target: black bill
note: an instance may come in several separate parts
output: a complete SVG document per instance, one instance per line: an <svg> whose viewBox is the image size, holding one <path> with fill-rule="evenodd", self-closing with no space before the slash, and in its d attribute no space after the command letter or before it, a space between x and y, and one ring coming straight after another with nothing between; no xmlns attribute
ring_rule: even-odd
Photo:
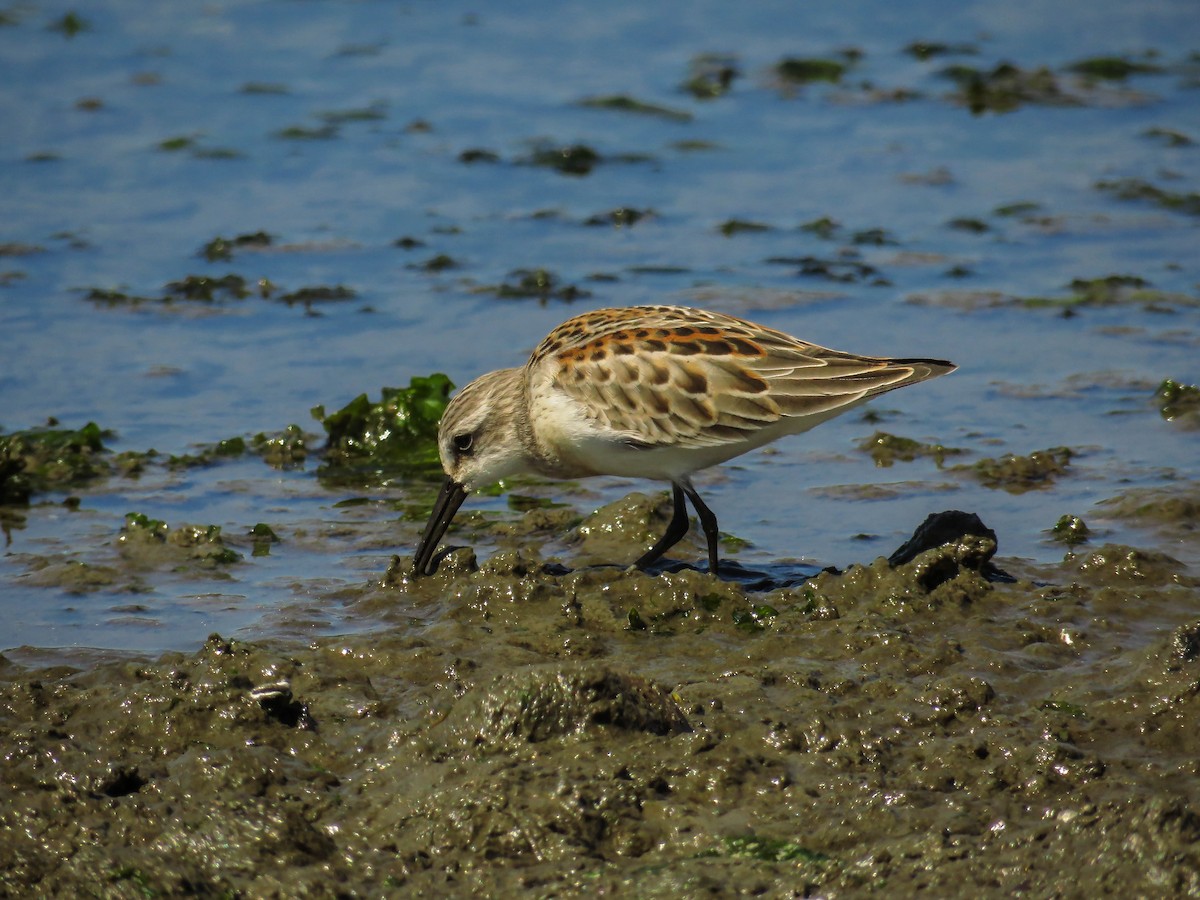
<svg viewBox="0 0 1200 900"><path fill-rule="evenodd" d="M415 553L413 577L419 577L433 574L434 569L433 562L436 549L455 515L468 493L464 487L447 477L445 482L434 504L430 518Z"/></svg>

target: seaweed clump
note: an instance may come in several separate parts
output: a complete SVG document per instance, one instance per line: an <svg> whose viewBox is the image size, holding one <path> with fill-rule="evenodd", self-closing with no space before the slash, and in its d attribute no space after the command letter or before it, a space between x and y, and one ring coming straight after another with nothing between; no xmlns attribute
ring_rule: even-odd
<svg viewBox="0 0 1200 900"><path fill-rule="evenodd" d="M110 465L104 454L109 453L102 440L112 434L91 422L78 429L56 428L57 422L51 419L46 426L0 435L0 504L26 504L34 493L75 485L109 474Z"/></svg>
<svg viewBox="0 0 1200 900"><path fill-rule="evenodd" d="M414 377L407 388L382 387L380 399L373 403L364 392L334 413L326 413L322 405L311 411L327 432L324 463L317 474L323 478L355 482L373 481L393 472L414 473L432 473L440 469L437 445L437 428L454 386L446 375L437 372L427 377Z"/></svg>

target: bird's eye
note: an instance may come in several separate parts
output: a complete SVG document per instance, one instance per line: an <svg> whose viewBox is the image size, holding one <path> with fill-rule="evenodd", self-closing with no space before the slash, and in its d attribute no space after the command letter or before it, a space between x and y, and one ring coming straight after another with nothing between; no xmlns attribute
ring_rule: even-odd
<svg viewBox="0 0 1200 900"><path fill-rule="evenodd" d="M455 435L452 440L454 448L461 453L467 453L471 451L473 444L473 435L469 433Z"/></svg>

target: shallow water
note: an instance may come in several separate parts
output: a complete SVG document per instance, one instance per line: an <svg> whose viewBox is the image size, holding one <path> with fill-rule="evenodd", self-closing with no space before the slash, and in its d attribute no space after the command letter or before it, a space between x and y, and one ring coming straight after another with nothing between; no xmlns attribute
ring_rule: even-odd
<svg viewBox="0 0 1200 900"><path fill-rule="evenodd" d="M501 10L380 4L220 3L188 11L116 2L90 5L74 37L52 27L66 12L42 3L15 8L0 34L1 195L0 422L10 432L54 418L74 428L90 420L117 432L112 448L182 454L195 445L296 424L319 432L308 411L439 370L461 384L491 368L516 364L551 326L588 307L656 302L695 304L746 316L816 342L869 354L947 356L962 366L953 376L875 402L879 423L854 414L696 479L725 531L751 542L736 557L750 567L789 561L842 566L889 553L930 510L974 510L999 534L1000 554L1049 563L1064 553L1045 533L1066 512L1081 515L1102 538L1156 548L1197 563L1195 545L1104 517L1095 505L1128 488L1194 483L1200 475L1195 432L1160 417L1152 392L1163 378L1200 382L1195 214L1117 198L1096 183L1134 177L1183 195L1196 190L1200 153L1150 130L1197 134L1197 21L1191 3L1129 4L861 4L850 13L781 3L660 5L508 4ZM67 513L58 494L36 499L0 561L1 646L195 649L212 630L249 637L350 631L376 624L338 598L382 574L393 552L411 552L420 523L397 519L397 505L334 506L358 493L399 504L427 497L430 485L400 482L369 492L323 488L308 469L281 473L248 458L217 466L114 480L79 491L81 510ZM171 524L219 524L245 560L221 573L141 571L136 586L75 593L31 583L43 562L111 564L124 514L133 510ZM1011 494L924 459L880 469L854 443L878 429L965 450L946 465L1067 445L1078 455L1049 488ZM316 285L352 287L355 299L305 308L265 300L106 307L84 299L91 287L156 297L175 278L232 272L292 289ZM1052 69L1079 106L1023 104L1013 112L973 115L948 97L955 85L937 72L955 62L989 70L1002 61ZM956 292L996 292L1001 298L1068 297L1071 280L1132 274L1175 298L1074 310L966 303ZM849 47L863 51L840 84L782 87L771 68L785 56L832 56ZM538 266L591 293L575 301L502 300L478 289ZM725 96L703 102L680 90L693 58L708 52L731 55L740 73ZM589 145L607 159L584 177L524 163L536 143ZM1166 71L1086 85L1062 67L1108 53L1155 63ZM845 281L808 275L771 259L809 256L871 265L877 273ZM584 514L642 484L602 481L540 492L562 496ZM688 114L691 121L584 107L581 99L622 93ZM197 254L209 240L264 230L275 244L211 264ZM242 534L266 521L284 538L266 557L251 557ZM630 227L584 226L584 220L622 206L654 212ZM918 60L903 50L913 40L971 46L976 51ZM831 240L797 228L824 216L842 224ZM725 237L719 226L734 219L770 226ZM420 264L444 252L459 266L427 273ZM314 140L279 136L295 127L333 130ZM854 243L854 233L883 229L887 243ZM495 163L460 161L473 148L494 152ZM1037 203L1022 216L995 212L1015 203ZM882 94L899 88L920 93L901 103ZM948 227L953 219L976 220L986 231ZM883 485L873 500L847 487ZM424 243L408 251L392 245L406 235ZM504 513L503 497L473 507ZM550 546L569 563L572 547Z"/></svg>
<svg viewBox="0 0 1200 900"><path fill-rule="evenodd" d="M1200 408L1161 415L1160 382L1200 383L1198 19L1192 3L632 4L267 2L93 3L77 13L38 1L0 9L0 424L8 434L55 418L70 429L97 421L115 452L158 451L136 475L114 475L0 509L0 894L574 896L1200 896L1198 803ZM654 572L622 570L665 526L663 508L640 482L516 483L510 495L471 499L435 576L414 581L404 574L437 481L402 475L345 488L317 476L318 452L297 468L273 468L253 453L171 465L168 459L296 423L322 443L310 412L441 370L458 382L520 361L550 327L588 307L683 302L743 315L819 343L865 353L951 357L961 370L696 478L727 535L721 580L688 568L704 551L693 534ZM932 510L971 510L984 522L895 567L886 557ZM1008 111L968 112L943 68L968 65L1028 92ZM277 285L270 298L159 301L170 281L232 274ZM542 267L587 296L499 300L490 287ZM851 62L838 84L783 85L774 67L787 56ZM858 445L878 430L950 449L881 467ZM705 52L737 71L724 96L700 101L679 87ZM588 175L567 175L529 162L538 147L578 144L603 157ZM1111 54L1142 72L1088 81L1066 67ZM1084 517L1092 537L1072 553L1048 533L1065 513ZM202 246L263 231L271 242L209 263ZM342 285L353 299L280 303L283 292ZM613 94L669 109L638 113L580 105ZM648 213L631 225L585 224L620 207ZM948 45L928 60L904 51L911 41Z"/></svg>

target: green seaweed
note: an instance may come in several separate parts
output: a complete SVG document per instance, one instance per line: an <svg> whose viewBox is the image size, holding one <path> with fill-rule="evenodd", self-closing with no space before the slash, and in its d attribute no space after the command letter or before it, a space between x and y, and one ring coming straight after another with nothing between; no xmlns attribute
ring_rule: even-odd
<svg viewBox="0 0 1200 900"><path fill-rule="evenodd" d="M242 300L249 296L251 292L244 277L234 274L218 277L200 275L189 275L182 279L165 284L163 302L169 303L175 300L214 303L226 300Z"/></svg>
<svg viewBox="0 0 1200 900"><path fill-rule="evenodd" d="M1033 489L1050 487L1057 477L1066 473L1075 452L1066 447L1055 447L1037 451L1025 456L1008 455L978 461L972 466L955 467L972 471L984 486L993 489L1002 489L1011 493L1021 493Z"/></svg>
<svg viewBox="0 0 1200 900"><path fill-rule="evenodd" d="M967 44L948 44L940 42L922 41L914 41L904 47L904 52L918 60L925 61L939 56L954 55L974 55L978 53L978 49L975 45Z"/></svg>
<svg viewBox="0 0 1200 900"><path fill-rule="evenodd" d="M308 455L307 440L299 425L291 424L277 434L270 436L264 433L255 434L251 440L251 447L267 464L277 468L294 468L303 464Z"/></svg>
<svg viewBox="0 0 1200 900"><path fill-rule="evenodd" d="M735 57L718 54L702 54L691 59L687 78L681 88L699 100L711 100L725 95L731 89L733 81L742 75Z"/></svg>
<svg viewBox="0 0 1200 900"><path fill-rule="evenodd" d="M378 121L386 118L386 104L379 102L368 107L320 112L317 117L326 123L334 125L343 123L367 121Z"/></svg>
<svg viewBox="0 0 1200 900"><path fill-rule="evenodd" d="M84 298L96 304L110 307L127 306L136 307L145 304L171 305L177 302L192 303L221 304L231 301L240 301L251 295L252 291L245 277L231 273L224 276L191 275L165 284L162 294L153 297L131 294L117 289L89 288ZM264 279L257 282L257 290L263 296L267 296L274 287Z"/></svg>
<svg viewBox="0 0 1200 900"><path fill-rule="evenodd" d="M1093 79L1116 80L1124 80L1135 74L1155 74L1164 71L1160 66L1148 63L1131 61L1123 57L1106 57L1087 58L1068 65L1067 70Z"/></svg>
<svg viewBox="0 0 1200 900"><path fill-rule="evenodd" d="M327 123L319 127L291 126L274 132L272 136L282 140L305 141L327 140L335 138L338 134L338 129L335 124Z"/></svg>
<svg viewBox="0 0 1200 900"><path fill-rule="evenodd" d="M1078 704L1065 701L1051 700L1045 700L1038 708L1043 711L1059 713L1075 719L1083 719L1087 718L1087 713L1085 708Z"/></svg>
<svg viewBox="0 0 1200 900"><path fill-rule="evenodd" d="M591 292L572 284L566 284L552 271L543 268L515 270L509 273L508 280L498 285L482 287L478 290L490 293L501 299L518 299L535 298L544 302L552 298L568 302L591 296Z"/></svg>
<svg viewBox="0 0 1200 900"><path fill-rule="evenodd" d="M852 259L842 258L826 259L810 256L798 257L770 257L765 261L769 264L787 265L798 267L797 274L803 277L814 277L840 283L856 283L871 278L877 284L885 282L879 276L878 270L872 266Z"/></svg>
<svg viewBox="0 0 1200 900"><path fill-rule="evenodd" d="M562 146L554 146L542 144L537 146L525 161L531 165L552 168L562 174L580 176L589 174L594 167L602 162L602 156L589 146L581 144Z"/></svg>
<svg viewBox="0 0 1200 900"><path fill-rule="evenodd" d="M519 512L524 512L536 509L552 509L569 507L567 503L555 501L551 498L534 496L510 492L507 496L507 504L509 508Z"/></svg>
<svg viewBox="0 0 1200 900"><path fill-rule="evenodd" d="M453 386L447 375L436 373L427 377L415 376L406 388L382 388L380 400L373 403L364 392L337 411L327 414L321 405L313 409L313 415L322 425L328 435L323 466L319 473L322 477L353 481L372 480L389 472L433 473L440 470L437 442L437 429Z"/></svg>
<svg viewBox="0 0 1200 900"><path fill-rule="evenodd" d="M681 110L641 101L627 95L608 95L604 96L590 97L578 101L578 105L588 108L612 110L656 117L677 122L689 122L693 119L691 113Z"/></svg>
<svg viewBox="0 0 1200 900"><path fill-rule="evenodd" d="M168 545L180 558L212 565L223 565L239 562L242 558L240 554L226 547L221 536L221 527L217 525L183 525L171 530L165 521L149 517L142 513L132 512L127 514L117 543L125 553L135 554L148 544Z"/></svg>
<svg viewBox="0 0 1200 900"><path fill-rule="evenodd" d="M1114 195L1120 200L1149 202L1162 208L1191 215L1200 215L1200 192L1183 193L1168 191L1141 179L1133 178L1124 178L1115 180L1103 180L1095 183L1095 188Z"/></svg>
<svg viewBox="0 0 1200 900"><path fill-rule="evenodd" d="M1141 134L1145 138L1157 141L1169 147L1189 147L1194 145L1194 140L1182 132L1172 129L1157 127L1145 129Z"/></svg>
<svg viewBox="0 0 1200 900"><path fill-rule="evenodd" d="M881 228L872 228L857 231L852 234L851 243L858 245L883 246L894 246L900 243L888 230Z"/></svg>
<svg viewBox="0 0 1200 900"><path fill-rule="evenodd" d="M167 152L175 152L190 148L194 146L197 140L195 136L187 135L165 139L158 144L158 149Z"/></svg>
<svg viewBox="0 0 1200 900"><path fill-rule="evenodd" d="M273 242L272 236L264 231L258 231L239 235L228 239L218 235L204 245L200 252L203 257L210 262L231 260L235 250L247 248L260 249L270 246Z"/></svg>
<svg viewBox="0 0 1200 900"><path fill-rule="evenodd" d="M1075 308L1104 307L1125 304L1138 304L1148 308L1165 309L1181 306L1188 307L1200 305L1200 299L1182 294L1170 293L1152 288L1149 282L1139 276L1122 274L1112 274L1090 279L1073 279L1068 286L1071 293L1065 297L1032 297L1018 298L1013 302L1028 308L1062 308L1068 313Z"/></svg>
<svg viewBox="0 0 1200 900"><path fill-rule="evenodd" d="M1090 538L1091 532L1085 522L1078 516L1068 514L1060 517L1051 530L1053 540L1071 547L1087 542Z"/></svg>
<svg viewBox="0 0 1200 900"><path fill-rule="evenodd" d="M469 148L459 153L459 161L466 164L483 163L494 163L499 162L500 156L496 152L483 148Z"/></svg>
<svg viewBox="0 0 1200 900"><path fill-rule="evenodd" d="M262 557L270 555L270 548L272 544L280 542L280 538L271 526L265 523L257 523L249 529L248 535L251 539L252 546L251 557Z"/></svg>
<svg viewBox="0 0 1200 900"><path fill-rule="evenodd" d="M617 228L630 227L643 219L654 215L653 209L640 210L630 207L618 207L606 212L593 215L584 221L585 226L611 226Z"/></svg>
<svg viewBox="0 0 1200 900"><path fill-rule="evenodd" d="M409 267L428 272L439 272L457 268L461 265L454 258L446 254L438 254L423 262Z"/></svg>
<svg viewBox="0 0 1200 900"><path fill-rule="evenodd" d="M920 457L932 458L940 468L946 456L963 453L962 449L946 447L940 444L930 444L876 430L870 437L862 438L857 445L859 449L871 455L877 467L889 467L897 461L911 462Z"/></svg>
<svg viewBox="0 0 1200 900"><path fill-rule="evenodd" d="M961 64L950 66L941 71L941 75L955 82L959 89L954 98L968 107L972 113L977 115L987 112L1010 112L1025 104L1050 105L1078 105L1080 101L1063 91L1054 73L1046 67L1029 70L1004 62L987 71Z"/></svg>
<svg viewBox="0 0 1200 900"><path fill-rule="evenodd" d="M774 70L781 81L791 84L807 84L820 81L834 83L839 82L847 70L847 64L833 59L788 57L775 64Z"/></svg>
<svg viewBox="0 0 1200 900"><path fill-rule="evenodd" d="M742 608L734 609L731 614L731 620L739 629L749 632L758 632L764 630L768 622L779 614L777 609L767 604L757 604Z"/></svg>
<svg viewBox="0 0 1200 900"><path fill-rule="evenodd" d="M1164 420L1182 423L1193 427L1200 424L1200 385L1191 385L1178 382L1172 379L1165 379L1156 389L1154 397L1159 406L1160 414Z"/></svg>
<svg viewBox="0 0 1200 900"><path fill-rule="evenodd" d="M757 233L771 230L771 226L764 223L738 219L729 219L719 225L718 230L721 234L727 237L743 233Z"/></svg>
<svg viewBox="0 0 1200 900"><path fill-rule="evenodd" d="M819 864L830 860L830 856L808 849L797 843L782 839L764 837L751 833L746 835L726 837L722 839L721 848L703 852L700 856L721 856L751 859L767 862L786 862L790 861Z"/></svg>
<svg viewBox="0 0 1200 900"><path fill-rule="evenodd" d="M800 225L799 229L813 234L822 239L832 239L841 228L842 226L832 218L825 216Z"/></svg>
<svg viewBox="0 0 1200 900"><path fill-rule="evenodd" d="M69 39L83 32L91 30L91 23L74 11L68 11L62 16L52 22L47 26L49 30L60 32L65 37Z"/></svg>
<svg viewBox="0 0 1200 900"><path fill-rule="evenodd" d="M968 217L959 217L950 220L946 225L952 229L969 233L978 234L986 233L990 230L990 226L985 222L979 219Z"/></svg>
<svg viewBox="0 0 1200 900"><path fill-rule="evenodd" d="M347 301L358 296L354 290L343 285L327 286L322 285L305 287L282 295L277 299L290 306L301 305L309 308L315 303L336 302Z"/></svg>
<svg viewBox="0 0 1200 900"><path fill-rule="evenodd" d="M240 93L252 95L286 95L290 92L286 85L280 83L264 82L246 82L239 89Z"/></svg>
<svg viewBox="0 0 1200 900"><path fill-rule="evenodd" d="M168 457L166 464L171 469L193 468L211 465L223 459L229 459L239 457L246 452L247 446L244 438L236 436L213 444L202 445L196 454L172 455Z"/></svg>
<svg viewBox="0 0 1200 900"><path fill-rule="evenodd" d="M111 473L111 464L105 456L109 451L102 442L113 435L91 422L76 430L56 428L57 421L51 419L46 426L0 435L0 504L26 504L33 494L85 483Z"/></svg>

